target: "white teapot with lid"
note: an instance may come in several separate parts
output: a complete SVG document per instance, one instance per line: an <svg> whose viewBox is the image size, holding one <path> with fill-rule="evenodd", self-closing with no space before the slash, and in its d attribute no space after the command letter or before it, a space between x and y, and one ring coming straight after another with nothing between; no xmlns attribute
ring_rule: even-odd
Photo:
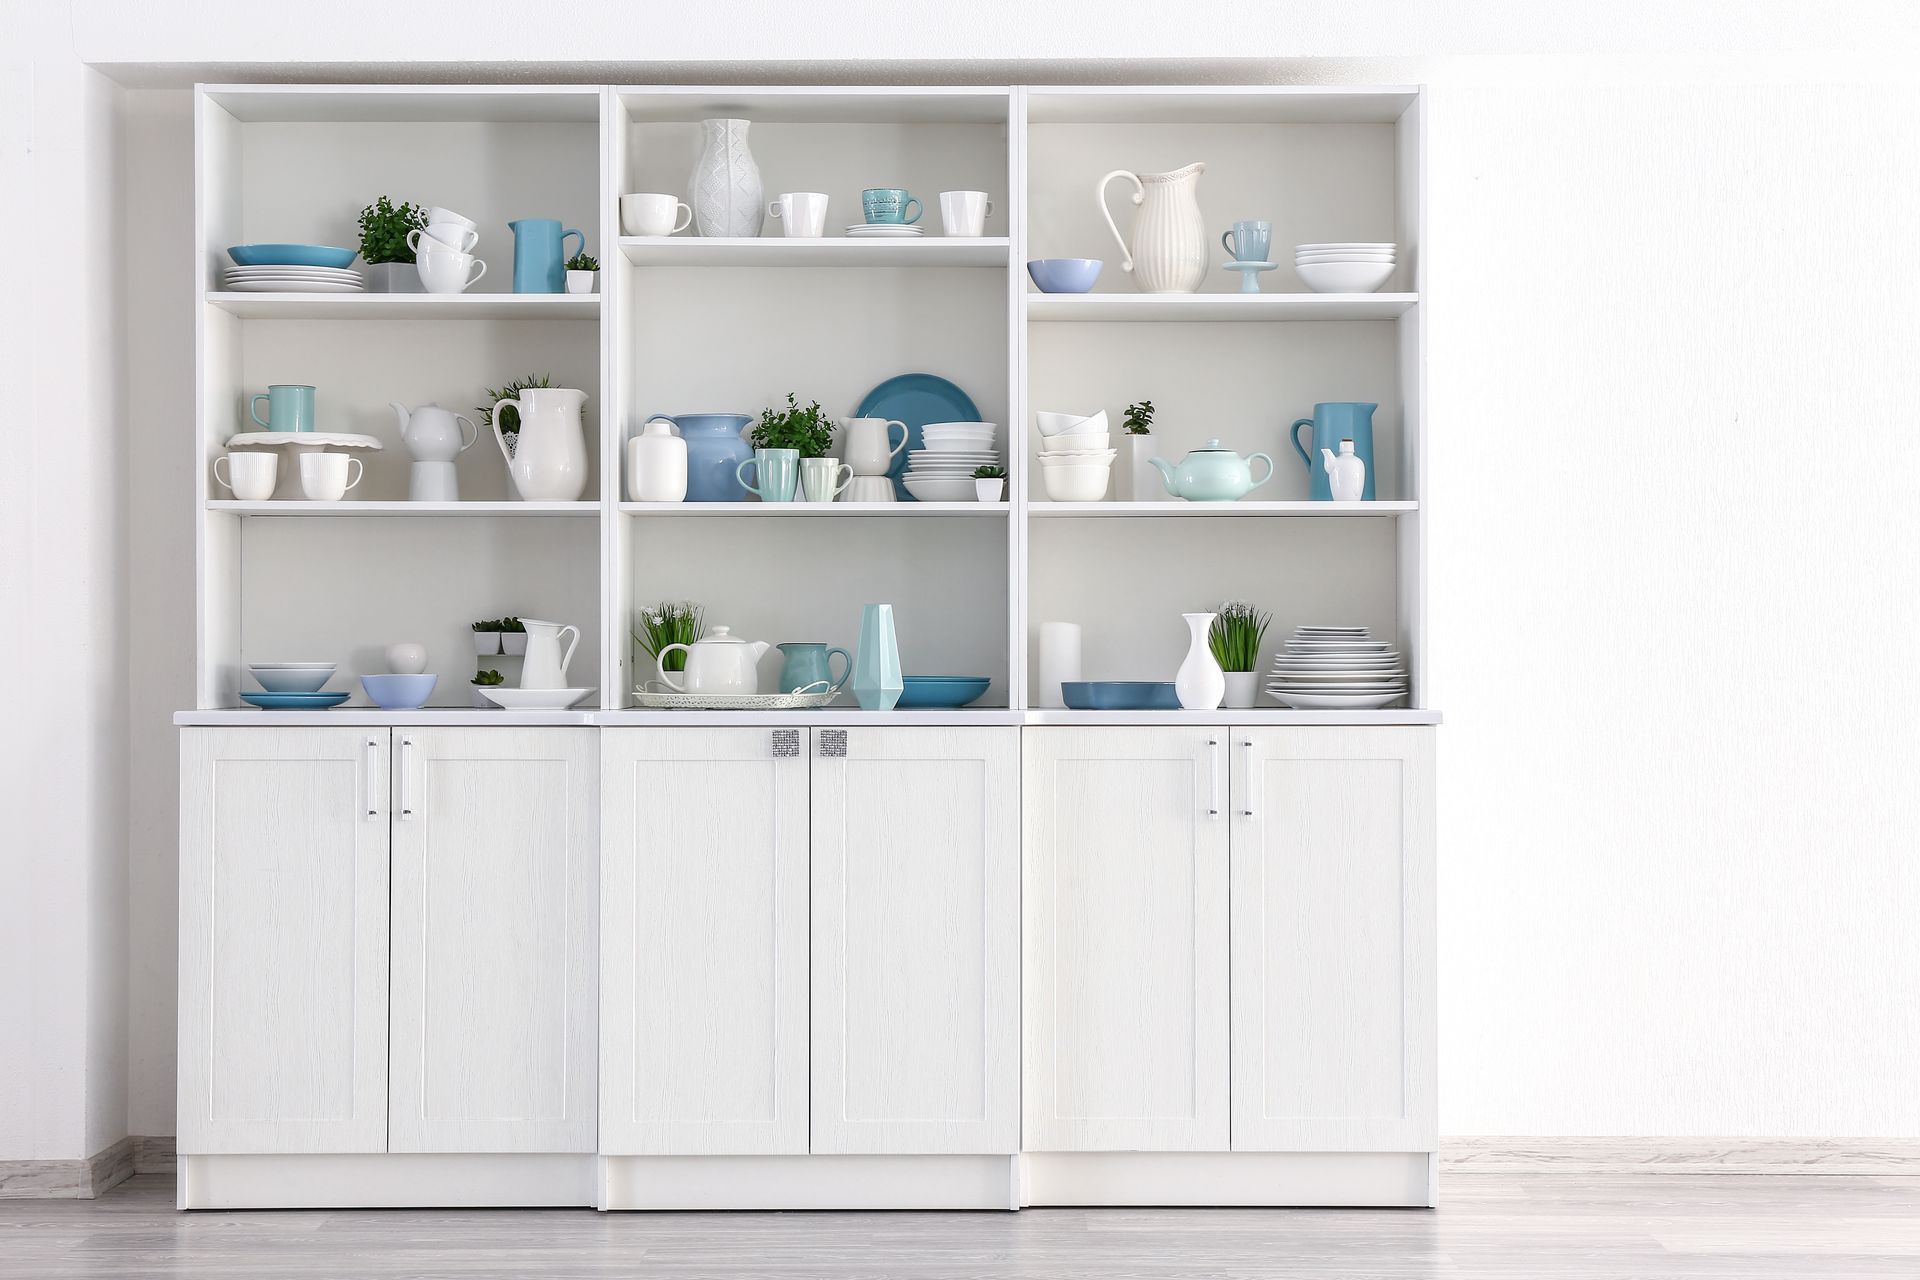
<svg viewBox="0 0 1920 1280"><path fill-rule="evenodd" d="M758 662L771 646L765 642L751 642L732 635L728 626L714 626L710 634L691 645L677 643L664 646L657 656L656 666L660 680L675 692L714 695L750 695L758 692ZM686 666L679 681L664 666L666 655L676 650L686 653Z"/></svg>

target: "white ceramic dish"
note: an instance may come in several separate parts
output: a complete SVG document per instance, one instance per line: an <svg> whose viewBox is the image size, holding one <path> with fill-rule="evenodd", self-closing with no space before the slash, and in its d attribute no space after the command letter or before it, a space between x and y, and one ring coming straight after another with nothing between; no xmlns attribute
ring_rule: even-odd
<svg viewBox="0 0 1920 1280"><path fill-rule="evenodd" d="M340 282L318 281L230 280L225 282L227 291L244 292L302 292L325 293L356 293L365 291L363 285Z"/></svg>
<svg viewBox="0 0 1920 1280"><path fill-rule="evenodd" d="M1092 415L1067 414L1043 411L1036 411L1035 415L1038 428L1043 436L1079 433L1106 433L1109 427L1106 411L1102 410Z"/></svg>
<svg viewBox="0 0 1920 1280"><path fill-rule="evenodd" d="M1073 433L1041 437L1041 449L1043 453L1070 451L1103 451L1111 449L1112 433Z"/></svg>
<svg viewBox="0 0 1920 1280"><path fill-rule="evenodd" d="M1047 468L1043 473L1043 486L1049 500L1067 502L1085 502L1100 501L1105 497L1111 478L1111 469L1103 465Z"/></svg>
<svg viewBox="0 0 1920 1280"><path fill-rule="evenodd" d="M1295 264L1319 262L1393 262L1397 259L1391 254L1328 253L1318 254L1296 255Z"/></svg>
<svg viewBox="0 0 1920 1280"><path fill-rule="evenodd" d="M1363 694L1309 694L1268 690L1271 697L1292 708L1303 710L1353 710L1382 708L1407 697L1406 692Z"/></svg>
<svg viewBox="0 0 1920 1280"><path fill-rule="evenodd" d="M1395 263L1296 263L1296 274L1315 293L1369 293L1375 291L1386 282L1396 268Z"/></svg>
<svg viewBox="0 0 1920 1280"><path fill-rule="evenodd" d="M322 664L255 664L248 667L249 672L265 691L273 693L317 693L331 680L336 670L336 664Z"/></svg>
<svg viewBox="0 0 1920 1280"><path fill-rule="evenodd" d="M1038 461L1045 467L1053 467L1108 463L1117 456L1117 451L1111 449L1097 450L1046 451L1038 455Z"/></svg>
<svg viewBox="0 0 1920 1280"><path fill-rule="evenodd" d="M948 477L937 477L918 475L909 472L902 477L902 483L917 500L924 502L971 502L977 500L971 475Z"/></svg>
<svg viewBox="0 0 1920 1280"><path fill-rule="evenodd" d="M531 690L493 686L473 686L481 695L501 708L509 710L564 710L572 707L594 691L592 688Z"/></svg>
<svg viewBox="0 0 1920 1280"><path fill-rule="evenodd" d="M383 443L374 437L352 433L251 431L238 433L228 438L226 447L267 447L292 446L302 448L350 449L383 450Z"/></svg>
<svg viewBox="0 0 1920 1280"><path fill-rule="evenodd" d="M1317 242L1295 245L1296 254L1304 252L1353 250L1391 253L1397 249L1397 244L1392 242Z"/></svg>

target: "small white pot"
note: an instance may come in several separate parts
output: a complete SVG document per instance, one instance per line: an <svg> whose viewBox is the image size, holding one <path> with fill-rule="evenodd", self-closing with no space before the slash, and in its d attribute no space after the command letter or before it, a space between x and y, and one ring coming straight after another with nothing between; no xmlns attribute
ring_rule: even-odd
<svg viewBox="0 0 1920 1280"><path fill-rule="evenodd" d="M426 292L415 262L389 262L365 265L363 269L366 291L376 293L409 293L416 294Z"/></svg>
<svg viewBox="0 0 1920 1280"><path fill-rule="evenodd" d="M1225 692L1222 706L1231 709L1249 709L1254 707L1259 693L1259 672L1224 672Z"/></svg>
<svg viewBox="0 0 1920 1280"><path fill-rule="evenodd" d="M481 691L481 686L469 684L472 694L473 705L476 709L485 710L497 709L496 705L485 697Z"/></svg>
<svg viewBox="0 0 1920 1280"><path fill-rule="evenodd" d="M566 292L570 294L593 294L598 272L574 270L567 270L565 274Z"/></svg>
<svg viewBox="0 0 1920 1280"><path fill-rule="evenodd" d="M1135 502L1166 501L1171 498L1161 473L1150 465L1149 459L1155 455L1158 445L1157 437L1150 434L1128 434L1124 436L1127 465L1127 497Z"/></svg>
<svg viewBox="0 0 1920 1280"><path fill-rule="evenodd" d="M527 634L523 631L501 633L501 653L510 656L524 656L527 648Z"/></svg>
<svg viewBox="0 0 1920 1280"><path fill-rule="evenodd" d="M500 652L501 633L486 631L473 631L472 635L474 651L477 656L486 656L496 654Z"/></svg>
<svg viewBox="0 0 1920 1280"><path fill-rule="evenodd" d="M1000 501L1005 483L1004 478L975 478L974 483L977 502L992 503Z"/></svg>

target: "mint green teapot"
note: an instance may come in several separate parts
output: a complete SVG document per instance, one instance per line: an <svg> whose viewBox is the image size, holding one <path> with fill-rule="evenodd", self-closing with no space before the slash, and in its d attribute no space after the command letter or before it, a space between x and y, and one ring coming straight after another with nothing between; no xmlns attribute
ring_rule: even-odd
<svg viewBox="0 0 1920 1280"><path fill-rule="evenodd" d="M1158 457L1148 459L1161 473L1168 492L1177 497L1192 501L1234 501L1271 479L1274 471L1273 459L1264 453L1254 453L1244 458L1223 447L1218 439L1210 439L1202 449L1192 451L1176 466ZM1268 470L1257 482L1251 478L1251 464L1255 459L1266 462Z"/></svg>

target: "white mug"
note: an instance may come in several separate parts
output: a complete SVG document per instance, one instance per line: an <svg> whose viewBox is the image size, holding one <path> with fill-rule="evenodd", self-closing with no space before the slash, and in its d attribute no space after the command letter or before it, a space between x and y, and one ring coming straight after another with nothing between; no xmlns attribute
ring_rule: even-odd
<svg viewBox="0 0 1920 1280"><path fill-rule="evenodd" d="M343 454L319 452L303 452L300 458L300 478L302 491L309 501L332 502L341 500L347 491L357 486L364 474L364 467L359 459ZM353 479L348 479L350 471Z"/></svg>
<svg viewBox="0 0 1920 1280"><path fill-rule="evenodd" d="M485 275L486 263L468 254L459 252L436 242L427 242L427 247L416 252L416 263L421 281L427 291L433 293L461 293Z"/></svg>
<svg viewBox="0 0 1920 1280"><path fill-rule="evenodd" d="M992 204L987 193L980 191L947 191L939 194L944 234L950 237L980 237L984 235L986 219L992 213Z"/></svg>
<svg viewBox="0 0 1920 1280"><path fill-rule="evenodd" d="M656 193L633 193L620 196L620 214L623 233L630 236L666 236L676 234L690 225L693 215L689 206L672 195ZM676 218L683 211L684 219Z"/></svg>
<svg viewBox="0 0 1920 1280"><path fill-rule="evenodd" d="M265 501L272 497L276 484L279 455L267 452L232 452L215 459L212 471L216 480L231 491L236 499L243 501ZM222 462L228 463L228 475L223 477L219 469Z"/></svg>
<svg viewBox="0 0 1920 1280"><path fill-rule="evenodd" d="M431 223L423 229L417 228L409 231L406 239L409 248L418 252L422 239L462 253L471 252L479 238L477 229L444 223Z"/></svg>
<svg viewBox="0 0 1920 1280"><path fill-rule="evenodd" d="M384 656L390 672L397 674L423 674L427 668L428 654L424 644L406 642L391 644L385 647Z"/></svg>
<svg viewBox="0 0 1920 1280"><path fill-rule="evenodd" d="M852 467L856 476L885 476L910 437L910 433L903 421L869 417L870 418L841 418L841 453ZM897 445L892 442L891 429L898 426L902 434Z"/></svg>
<svg viewBox="0 0 1920 1280"><path fill-rule="evenodd" d="M477 231L477 222L445 207L429 207L427 219L429 227L437 224Z"/></svg>
<svg viewBox="0 0 1920 1280"><path fill-rule="evenodd" d="M810 192L788 192L780 195L768 208L769 216L781 222L786 236L790 238L820 238L824 236L828 201L826 193Z"/></svg>
<svg viewBox="0 0 1920 1280"><path fill-rule="evenodd" d="M800 483L805 502L831 502L853 480L853 468L849 465L829 456L800 459Z"/></svg>

